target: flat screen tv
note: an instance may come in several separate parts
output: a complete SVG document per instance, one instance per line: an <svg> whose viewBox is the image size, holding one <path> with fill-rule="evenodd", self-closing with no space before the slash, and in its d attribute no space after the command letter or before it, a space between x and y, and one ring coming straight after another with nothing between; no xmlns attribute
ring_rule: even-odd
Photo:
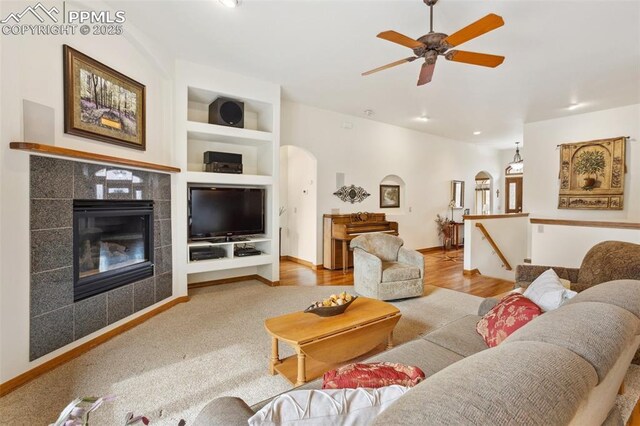
<svg viewBox="0 0 640 426"><path fill-rule="evenodd" d="M189 236L191 240L204 239L212 237L242 235L261 234L265 232L265 189L255 188L194 187L189 187L189 193L190 207Z"/></svg>

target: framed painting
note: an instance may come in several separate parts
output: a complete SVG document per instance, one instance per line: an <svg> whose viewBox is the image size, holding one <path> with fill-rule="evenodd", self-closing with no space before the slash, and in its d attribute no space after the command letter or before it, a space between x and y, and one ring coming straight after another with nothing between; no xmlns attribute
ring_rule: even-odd
<svg viewBox="0 0 640 426"><path fill-rule="evenodd" d="M380 208L396 208L400 207L400 185L380 185Z"/></svg>
<svg viewBox="0 0 640 426"><path fill-rule="evenodd" d="M583 209L622 210L624 197L625 153L626 137L619 137L578 143L564 144L560 146L560 185L558 209Z"/></svg>
<svg viewBox="0 0 640 426"><path fill-rule="evenodd" d="M146 127L145 116L145 86L134 80L64 44L63 50L64 60L64 109L65 133L84 137L140 150L146 150L145 131Z"/></svg>

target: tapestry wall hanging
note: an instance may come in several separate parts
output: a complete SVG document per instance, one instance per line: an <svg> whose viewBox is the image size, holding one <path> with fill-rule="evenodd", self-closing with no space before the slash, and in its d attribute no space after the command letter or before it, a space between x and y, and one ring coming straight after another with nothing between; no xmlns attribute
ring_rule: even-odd
<svg viewBox="0 0 640 426"><path fill-rule="evenodd" d="M558 209L582 209L623 210L625 162L625 153L626 137L619 137L579 143L564 144L560 145L560 185Z"/></svg>
<svg viewBox="0 0 640 426"><path fill-rule="evenodd" d="M349 202L353 204L356 202L361 202L370 195L368 192L361 187L357 187L354 185L347 186L345 185L332 194L335 195L341 200L345 202Z"/></svg>

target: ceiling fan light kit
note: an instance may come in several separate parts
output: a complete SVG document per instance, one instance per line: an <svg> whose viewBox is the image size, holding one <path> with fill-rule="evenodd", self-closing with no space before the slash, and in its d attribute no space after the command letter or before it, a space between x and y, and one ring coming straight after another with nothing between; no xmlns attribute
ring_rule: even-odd
<svg viewBox="0 0 640 426"><path fill-rule="evenodd" d="M504 25L504 20L499 15L489 14L464 28L450 35L434 32L433 27L433 7L439 0L422 0L430 9L430 33L414 39L392 30L379 33L377 37L412 49L415 56L402 59L362 73L364 76L422 58L425 60L420 72L417 85L424 85L431 81L438 56L444 56L448 61L458 62L494 68L502 64L505 58L501 56L450 49L500 27Z"/></svg>

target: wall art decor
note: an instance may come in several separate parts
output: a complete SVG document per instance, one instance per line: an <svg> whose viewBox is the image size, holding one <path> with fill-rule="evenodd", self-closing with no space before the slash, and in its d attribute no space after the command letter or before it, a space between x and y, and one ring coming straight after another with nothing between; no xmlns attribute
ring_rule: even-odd
<svg viewBox="0 0 640 426"><path fill-rule="evenodd" d="M380 208L396 208L400 207L400 185L380 185Z"/></svg>
<svg viewBox="0 0 640 426"><path fill-rule="evenodd" d="M63 50L64 60L64 109L65 133L75 135L141 150L146 149L145 134L145 86L72 48L64 44Z"/></svg>
<svg viewBox="0 0 640 426"><path fill-rule="evenodd" d="M623 210L626 138L621 136L616 138L606 139L560 145L560 185L558 209L584 209Z"/></svg>
<svg viewBox="0 0 640 426"><path fill-rule="evenodd" d="M369 196L371 195L365 190L361 187L357 187L354 185L347 186L345 185L332 194L335 195L341 200L345 202L349 202L353 204L356 202L361 202Z"/></svg>

